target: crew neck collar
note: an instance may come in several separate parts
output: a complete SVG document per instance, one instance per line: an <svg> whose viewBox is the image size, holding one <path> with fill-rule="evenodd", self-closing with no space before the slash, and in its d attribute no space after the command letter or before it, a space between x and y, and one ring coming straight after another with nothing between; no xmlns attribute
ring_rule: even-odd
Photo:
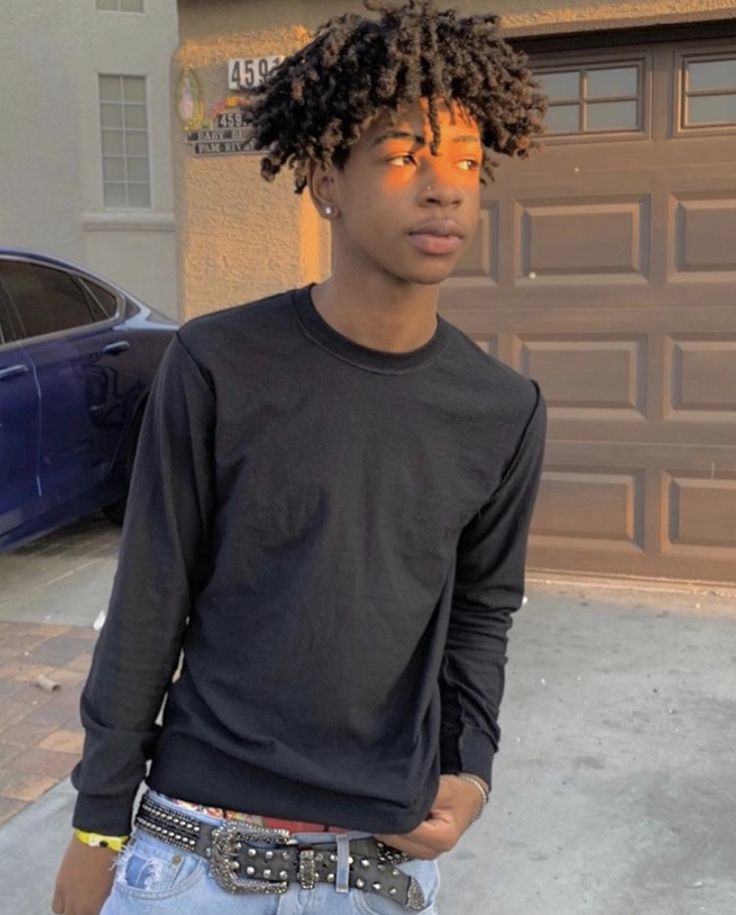
<svg viewBox="0 0 736 915"><path fill-rule="evenodd" d="M306 335L317 344L335 356L359 368L367 370L388 373L400 373L414 371L428 365L443 350L449 339L450 325L441 316L437 315L437 325L434 335L419 348L405 352L390 352L367 347L352 340L339 332L328 323L317 310L312 297L311 291L315 283L303 287L292 291L291 300L297 319Z"/></svg>

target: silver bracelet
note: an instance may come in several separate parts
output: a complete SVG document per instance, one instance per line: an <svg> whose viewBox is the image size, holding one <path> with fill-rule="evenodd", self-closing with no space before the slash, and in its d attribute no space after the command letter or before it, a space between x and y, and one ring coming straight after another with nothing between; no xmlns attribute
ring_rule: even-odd
<svg viewBox="0 0 736 915"><path fill-rule="evenodd" d="M488 804L490 795L480 778L469 773L459 773L457 777L473 784L481 794L483 802L475 817L471 820L471 824L477 821L480 817L486 805Z"/></svg>

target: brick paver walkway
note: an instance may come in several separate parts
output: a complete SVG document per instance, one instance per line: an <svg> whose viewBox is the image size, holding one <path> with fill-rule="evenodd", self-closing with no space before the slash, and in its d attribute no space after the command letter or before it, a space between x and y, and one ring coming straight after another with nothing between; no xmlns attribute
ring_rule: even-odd
<svg viewBox="0 0 736 915"><path fill-rule="evenodd" d="M88 671L96 634L92 628L28 623L0 622L0 825L69 775L81 752L83 735L78 712L79 696ZM58 689L48 693L34 682L41 673L58 683Z"/></svg>

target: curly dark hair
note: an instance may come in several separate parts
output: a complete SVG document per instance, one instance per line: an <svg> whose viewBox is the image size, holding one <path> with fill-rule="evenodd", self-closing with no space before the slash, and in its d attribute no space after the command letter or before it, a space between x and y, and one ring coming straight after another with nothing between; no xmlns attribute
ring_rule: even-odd
<svg viewBox="0 0 736 915"><path fill-rule="evenodd" d="M296 193L304 191L310 163L343 165L366 120L385 110L393 116L401 105L428 98L428 119L432 133L430 152L437 154L440 138L437 106L443 101L454 115L456 104L477 122L484 151L483 170L493 179L493 152L524 159L532 148L539 147L547 101L527 65L528 56L515 50L499 36L499 15L487 14L460 18L455 10L437 11L432 0L411 0L398 7L381 0L363 0L367 10L381 13L377 21L352 12L337 16L324 23L305 47L288 57L259 86L249 92L244 113L255 147L267 151L261 162L261 175L271 181L285 165L294 169Z"/></svg>

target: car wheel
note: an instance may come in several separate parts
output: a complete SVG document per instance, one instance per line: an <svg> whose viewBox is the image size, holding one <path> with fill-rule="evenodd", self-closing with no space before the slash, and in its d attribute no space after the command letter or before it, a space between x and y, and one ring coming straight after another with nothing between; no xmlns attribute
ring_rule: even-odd
<svg viewBox="0 0 736 915"><path fill-rule="evenodd" d="M122 526L124 518L128 494L132 473L137 444L143 416L145 403L137 411L133 419L127 443L124 462L125 488L124 494L119 500L104 507L103 512L107 518L117 525Z"/></svg>

